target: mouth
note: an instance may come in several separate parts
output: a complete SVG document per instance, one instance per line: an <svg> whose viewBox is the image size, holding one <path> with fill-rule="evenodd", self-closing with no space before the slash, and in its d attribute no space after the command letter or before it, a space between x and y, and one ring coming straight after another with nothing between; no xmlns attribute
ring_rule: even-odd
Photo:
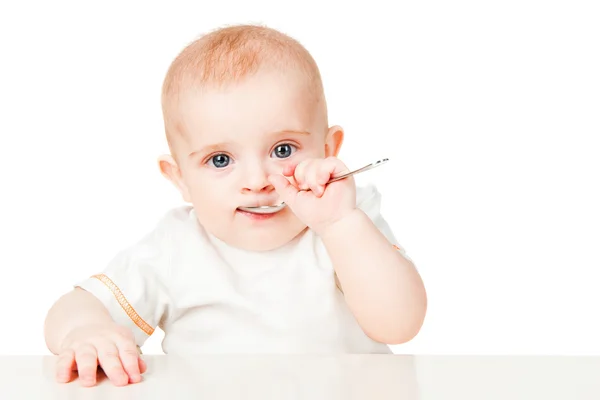
<svg viewBox="0 0 600 400"><path fill-rule="evenodd" d="M273 214L278 212L284 208L287 205L283 202L278 204L273 205L257 206L248 206L238 207L238 210L255 214Z"/></svg>
<svg viewBox="0 0 600 400"><path fill-rule="evenodd" d="M277 215L281 210L285 208L285 203L282 203L278 205L268 206L244 207L237 207L236 212L241 214L254 220L261 220L268 219Z"/></svg>

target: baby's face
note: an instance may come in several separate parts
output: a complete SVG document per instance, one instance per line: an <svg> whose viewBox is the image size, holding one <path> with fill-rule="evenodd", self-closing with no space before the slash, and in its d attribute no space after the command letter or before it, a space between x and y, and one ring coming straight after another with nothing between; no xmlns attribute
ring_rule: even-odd
<svg viewBox="0 0 600 400"><path fill-rule="evenodd" d="M237 207L271 205L278 204L281 200L267 179L270 174L281 174L285 165L298 163L306 158L322 158L334 152L331 142L326 146L328 130L324 107L317 105L298 78L291 74L263 71L239 83L225 88L191 94L182 99L182 120L186 138L180 140L175 150L185 186L184 197L193 204L199 220L206 230L228 244L245 249L260 251L276 248L288 242L307 227L286 207L281 211L267 217L241 212Z"/></svg>

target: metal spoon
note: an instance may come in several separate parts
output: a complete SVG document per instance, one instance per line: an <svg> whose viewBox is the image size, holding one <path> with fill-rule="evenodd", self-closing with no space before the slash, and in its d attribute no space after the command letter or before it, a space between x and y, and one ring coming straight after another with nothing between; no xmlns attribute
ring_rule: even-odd
<svg viewBox="0 0 600 400"><path fill-rule="evenodd" d="M376 161L356 170L337 176L331 178L326 184L341 180L358 173L366 171L381 165L389 161L388 157L380 160ZM287 205L283 202L277 205L266 206L250 207L239 207L240 210L260 214L266 214L278 212Z"/></svg>

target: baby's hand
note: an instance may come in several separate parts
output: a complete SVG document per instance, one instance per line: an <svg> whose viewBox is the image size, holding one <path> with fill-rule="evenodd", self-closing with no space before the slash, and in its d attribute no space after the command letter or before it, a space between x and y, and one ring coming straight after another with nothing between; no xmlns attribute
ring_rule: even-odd
<svg viewBox="0 0 600 400"><path fill-rule="evenodd" d="M297 217L318 234L322 234L331 224L343 218L356 209L356 190L353 176L326 185L332 177L349 171L346 167L337 157L329 157L325 159L313 159L305 160L296 166L291 166L284 169L283 175L273 175L268 178L283 200L291 209ZM291 181L284 177L291 177Z"/></svg>
<svg viewBox="0 0 600 400"><path fill-rule="evenodd" d="M117 386L123 386L129 383L136 383L141 381L141 374L146 371L146 363L140 358L132 332L125 327L114 324L109 325L104 324L100 325L90 325L74 329L65 339L62 350L59 354L56 373L57 382L65 383L71 381L74 372L78 372L82 386L95 386L98 367L102 369L110 381Z"/></svg>

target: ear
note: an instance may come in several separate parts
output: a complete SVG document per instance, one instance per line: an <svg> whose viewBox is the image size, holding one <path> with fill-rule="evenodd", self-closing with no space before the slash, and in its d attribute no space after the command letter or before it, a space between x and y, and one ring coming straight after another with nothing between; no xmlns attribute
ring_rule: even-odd
<svg viewBox="0 0 600 400"><path fill-rule="evenodd" d="M170 181L180 192L185 202L191 202L189 191L183 179L181 171L173 157L169 155L161 155L158 160L160 170L162 175Z"/></svg>
<svg viewBox="0 0 600 400"><path fill-rule="evenodd" d="M343 129L339 126L330 127L326 137L325 146L325 157L336 156L338 155L342 145L344 137L344 133Z"/></svg>

